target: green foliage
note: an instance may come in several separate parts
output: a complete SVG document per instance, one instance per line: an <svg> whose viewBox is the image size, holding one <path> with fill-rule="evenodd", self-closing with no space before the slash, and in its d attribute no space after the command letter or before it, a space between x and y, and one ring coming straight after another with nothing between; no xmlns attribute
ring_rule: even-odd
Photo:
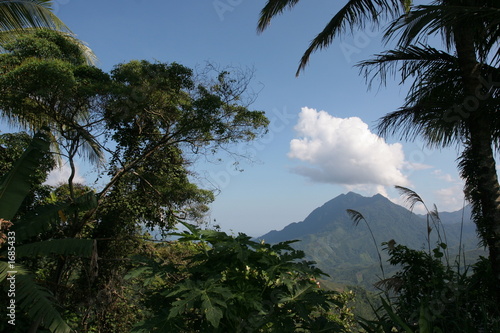
<svg viewBox="0 0 500 333"><path fill-rule="evenodd" d="M3 177L0 184L0 218L8 220L12 220L15 216L24 199L30 191L32 186L31 175L38 167L44 155L48 150L49 144L45 135L39 133L33 140L30 145L17 162L13 165L12 170Z"/></svg>
<svg viewBox="0 0 500 333"><path fill-rule="evenodd" d="M337 293L319 288L315 279L325 274L310 262L303 260L304 253L293 249L290 245L293 241L284 242L273 245L253 241L246 235L231 236L217 230L205 230L186 224L189 231L177 234L179 243L189 242L193 248L193 255L189 257L189 265L180 267L151 265L141 268L142 277L157 276L163 272L176 272L185 276L176 283L156 289L150 317L136 331L162 331L169 330L187 332L314 332L324 330L340 330L345 328L343 320L345 316L330 311L344 304L342 299L336 297Z"/></svg>
<svg viewBox="0 0 500 333"><path fill-rule="evenodd" d="M69 31L68 27L53 13L51 9L53 1L49 0L30 0L26 1L2 1L0 5L0 32L8 32L8 36L15 36L24 31L29 31L34 28L49 28L64 31ZM3 35L1 39L6 39Z"/></svg>
<svg viewBox="0 0 500 333"><path fill-rule="evenodd" d="M112 191L107 197L105 211L121 210L123 215L143 222L149 227L158 227L167 230L181 218L198 219L208 210L207 206L214 198L213 193L199 188L191 181L193 174L188 169L191 162L187 156L191 154L211 154L232 142L250 140L265 131L268 121L262 111L251 111L240 104L240 90L236 89L238 82L234 82L229 73L224 72L218 75L215 83L198 82L191 69L176 63L151 63L147 61L133 61L115 66L112 72L113 85L110 92L111 98L105 102L105 120L110 138L117 144L112 154L109 169L111 181L103 192ZM122 205L126 196L127 206Z"/></svg>
<svg viewBox="0 0 500 333"><path fill-rule="evenodd" d="M44 204L39 206L33 211L23 216L21 223L16 223L13 228L16 233L16 237L21 240L25 240L37 236L50 230L55 230L57 226L61 227L61 220L67 220L66 217L81 211L87 211L97 207L97 202L95 192L91 191L81 195L73 202L66 200L61 202Z"/></svg>
<svg viewBox="0 0 500 333"><path fill-rule="evenodd" d="M448 265L442 261L442 252L445 244L438 244L430 254L426 251L410 249L402 245L390 244L387 249L390 255L389 261L392 265L396 265L401 268L395 275L378 283L380 287L394 294L392 301L382 299L382 306L377 311L377 320L364 322L363 326L373 331L382 331L387 328L396 327L399 331L414 332L470 332L478 330L485 332L497 332L500 326L498 309L495 304L494 281L489 262L483 258L472 267L472 273L458 271L456 267Z"/></svg>
<svg viewBox="0 0 500 333"><path fill-rule="evenodd" d="M43 322L45 327L54 333L69 333L71 330L62 317L54 304L54 299L52 294L45 288L36 283L34 276L20 264L16 264L15 269L15 274L7 273L12 270L7 262L0 260L0 280L5 285L5 289L9 289L6 282L10 283L10 279L14 279L15 283L15 295L16 305L26 312L29 318L32 318L33 320ZM17 324L21 324L18 320Z"/></svg>
<svg viewBox="0 0 500 333"><path fill-rule="evenodd" d="M17 304L37 326L41 323L53 332L60 333L68 333L70 329L54 305L53 295L45 288L37 284L32 273L16 260L20 260L24 257L45 256L51 254L88 256L92 254L94 243L90 240L56 239L39 242L30 242L29 238L36 235L33 231L16 234L16 228L22 228L29 214L26 214L19 219L13 221L14 226L11 231L2 230L2 241L5 232L9 237L6 242L0 243L1 248L0 261L0 282L8 291L13 278L15 282L15 299ZM25 152L13 166L9 173L5 175L0 186L0 215L3 224L5 219L11 220L16 216L19 208L31 189L31 181L30 176L39 166L49 148L46 134L40 133L35 136ZM47 215L53 215L60 212L59 207L55 207L55 211ZM52 221L38 221L42 224L50 224ZM13 252L15 261L10 263L12 257ZM37 215L36 210L32 215Z"/></svg>
<svg viewBox="0 0 500 333"><path fill-rule="evenodd" d="M78 45L74 43L71 39L68 39L65 35L48 30L40 30L31 35L27 35L3 45L4 50L8 52L4 57L11 64L19 64L24 60L32 58L43 59L58 59L76 65L81 65L85 63L85 59Z"/></svg>
<svg viewBox="0 0 500 333"><path fill-rule="evenodd" d="M383 243L389 255L388 262L393 266L397 267L398 271L391 277L384 279L377 283L377 287L385 291L385 297L381 298L382 305L374 311L376 317L372 320L363 320L360 325L366 330L372 332L385 332L389 331L408 332L470 332L479 330L485 332L497 332L500 327L500 315L495 298L495 279L491 269L491 263L483 258L471 267L463 267L460 262L461 255L455 263L451 265L447 251L448 246L441 238L445 235L444 230L440 232L441 227L438 212L429 210L427 223L429 250L415 250L399 244L393 240ZM416 202L424 203L422 199L413 191L404 188L404 193L408 201L412 206ZM431 249L430 240L430 233L434 230L438 234L436 246Z"/></svg>
<svg viewBox="0 0 500 333"><path fill-rule="evenodd" d="M201 148L202 146L253 139L258 131L265 129L268 123L262 111L250 111L238 103L240 97L234 89L228 89L236 84L226 72L219 74L217 82L213 85L196 82L192 70L176 63L151 63L143 60L117 65L111 74L116 84L113 92L114 98L107 106L108 127L114 132L113 137L122 148L124 156L129 156L133 153L137 155L142 151L149 148L152 142L160 140L168 140L172 143L183 143Z"/></svg>
<svg viewBox="0 0 500 333"><path fill-rule="evenodd" d="M19 246L16 249L16 256L21 259L26 257L33 258L40 256L46 256L54 254L63 255L75 255L91 257L94 241L87 239L51 239L53 240L42 241Z"/></svg>
<svg viewBox="0 0 500 333"><path fill-rule="evenodd" d="M131 255L145 255L150 249L143 239L143 226L158 228L165 233L180 220L201 221L215 195L194 184L190 157L196 154L211 154L231 143L250 140L265 132L268 121L262 111L252 111L242 104L241 96L248 81L239 82L227 71L216 73L215 78L201 82L191 69L175 63L170 64L134 61L116 66L110 75L86 64L82 48L66 36L50 31L38 31L4 45L7 53L0 55L0 107L2 115L13 123L35 130L43 126L48 128L45 149L49 144L67 163L72 171L67 183L44 195L33 198L32 203L22 213L6 201L5 208L18 213L10 230L16 233L18 259L52 298L46 297L44 301L62 305L64 317L71 328L80 331L129 332L132 325L143 318L140 289L136 283L124 279L126 272L137 264L128 260ZM109 181L99 193L74 182L75 162L79 155L102 165ZM47 172L45 165L36 174L32 169L17 180L12 180L8 195L12 202L24 197L34 183L24 176L41 174L35 181L42 182ZM215 294L210 293L201 303L216 302L208 313L213 324L218 315ZM28 326L36 327L40 322L46 327L51 324L26 310ZM17 147L13 150L2 142L9 150L0 149L0 153L14 161ZM11 168L6 158L0 165L2 174ZM11 189L18 186L23 193L10 198ZM105 166L102 158L104 149L109 153L110 162ZM186 279L187 273L171 273L178 279ZM168 277L168 283L159 285L172 287L173 281Z"/></svg>
<svg viewBox="0 0 500 333"><path fill-rule="evenodd" d="M106 88L109 83L109 76L95 67L86 65L83 52L72 40L56 32L47 30L41 30L15 40L4 46L8 53L0 55L1 76L0 81L0 105L2 114L16 125L25 126L33 130L37 130L44 126L49 127L53 135L51 139L57 140L60 145L67 144L68 139L79 142L77 146L93 161L100 161L102 157L102 152L91 131L89 124L91 118L90 109L96 107L95 102L106 93Z"/></svg>

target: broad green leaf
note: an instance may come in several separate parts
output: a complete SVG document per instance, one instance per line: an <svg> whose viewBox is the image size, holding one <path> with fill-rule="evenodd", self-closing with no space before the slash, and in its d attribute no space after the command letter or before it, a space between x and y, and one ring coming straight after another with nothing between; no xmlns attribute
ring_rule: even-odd
<svg viewBox="0 0 500 333"><path fill-rule="evenodd" d="M205 314L206 317L213 327L218 328L220 321L221 320L223 316L223 312L220 308L213 306L207 306L207 304L204 304Z"/></svg>
<svg viewBox="0 0 500 333"><path fill-rule="evenodd" d="M12 220L16 214L23 201L31 189L30 176L38 167L42 157L49 151L49 143L45 134L37 133L27 149L20 158L14 165L12 170L8 174L4 176L0 183L0 218L7 220Z"/></svg>
<svg viewBox="0 0 500 333"><path fill-rule="evenodd" d="M87 257L91 257L94 244L94 240L90 239L75 239L68 238L64 239L56 239L27 244L16 247L16 257L20 258L25 257L32 257L49 255L53 254L66 255L73 255Z"/></svg>
<svg viewBox="0 0 500 333"><path fill-rule="evenodd" d="M15 278L16 291L16 305L28 314L33 321L41 319L45 326L53 333L67 333L71 332L71 328L67 325L54 305L54 299L48 290L38 285L34 280L33 276L20 264L16 264L13 270L6 261L0 261L0 281L10 278ZM13 271L10 275L8 271Z"/></svg>

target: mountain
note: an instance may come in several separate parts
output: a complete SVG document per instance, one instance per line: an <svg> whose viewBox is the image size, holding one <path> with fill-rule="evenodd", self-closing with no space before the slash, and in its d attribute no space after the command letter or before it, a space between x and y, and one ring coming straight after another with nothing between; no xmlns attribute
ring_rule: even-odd
<svg viewBox="0 0 500 333"><path fill-rule="evenodd" d="M472 223L471 215L472 211L471 205L466 205L463 209L453 212L439 212L439 217L442 223L444 224L448 224L461 223L463 219L464 223ZM425 215L423 215L419 214L420 217L425 218Z"/></svg>
<svg viewBox="0 0 500 333"><path fill-rule="evenodd" d="M358 284L368 288L378 280L381 273L378 257L377 250L381 252L383 263L388 258L380 243L391 240L415 249L427 249L427 219L411 212L405 208L396 204L379 194L372 197L365 197L352 192L341 195L329 201L309 214L304 221L290 224L280 231L274 230L258 238L270 243L296 239L301 241L293 244L294 247L304 251L308 259L316 261L318 267L330 275L333 281L348 284ZM461 232L461 223L451 223L452 219L462 215L454 212L447 224L443 224L445 232L439 227L439 231L444 239L445 235L451 253L458 253ZM478 240L475 233L475 225L469 221L464 221L462 236L462 244L465 250L472 250L477 248ZM363 215L370 228L362 221L355 227L347 212L347 208L357 211ZM437 228L431 224L431 247L437 242ZM396 268L385 266L384 270L388 274ZM375 240L375 244L370 233L371 228Z"/></svg>

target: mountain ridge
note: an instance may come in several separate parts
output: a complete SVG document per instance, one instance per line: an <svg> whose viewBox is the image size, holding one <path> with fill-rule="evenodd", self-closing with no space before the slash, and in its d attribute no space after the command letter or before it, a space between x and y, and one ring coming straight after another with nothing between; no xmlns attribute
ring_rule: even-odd
<svg viewBox="0 0 500 333"><path fill-rule="evenodd" d="M381 253L383 261L387 260L387 255L383 249L382 243L394 240L398 243L416 249L428 249L427 230L427 220L396 204L379 194L367 198L354 192L349 192L340 195L326 202L312 211L303 221L291 223L279 231L273 230L257 238L269 243L274 243L296 239L301 241L293 244L294 247L304 251L307 259L316 261L318 267L330 275L333 281L349 284L358 284L368 287L378 280L378 252ZM477 249L478 240L475 231L475 226L472 222L464 221L462 234L460 228L462 223L449 223L436 226L430 223L432 229L430 241L432 248L437 240L437 230L446 237L450 251L458 251L459 245L465 250L472 250ZM355 226L352 220L347 213L347 209L355 210L362 214L365 219ZM370 232L370 228L375 239L375 245ZM455 211L450 218L458 216ZM387 267L388 272L392 267ZM462 235L462 243L459 242Z"/></svg>

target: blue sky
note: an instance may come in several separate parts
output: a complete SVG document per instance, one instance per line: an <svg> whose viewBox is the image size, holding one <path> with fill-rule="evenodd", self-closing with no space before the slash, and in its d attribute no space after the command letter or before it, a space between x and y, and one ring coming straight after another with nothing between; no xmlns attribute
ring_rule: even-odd
<svg viewBox="0 0 500 333"><path fill-rule="evenodd" d="M55 12L76 34L92 48L99 59L98 66L108 72L116 64L134 59L167 62L177 62L192 68L203 65L208 61L224 66L250 67L256 70L252 88L259 93L251 108L265 111L272 124L267 136L245 146L234 146L236 152L246 151L252 160L238 159L243 172L234 170L232 157L220 154L224 161L217 163L197 162L196 167L200 183L220 189L209 216L226 231L243 232L256 236L304 219L312 210L338 195L351 190L369 196L380 192L395 201L399 200L393 185L405 185L419 193L429 205L435 203L442 212L459 209L463 205L462 184L458 177L455 160L458 153L454 150L428 150L419 143L400 142L396 136L385 140L377 137L373 129L375 121L386 113L398 109L407 91L395 81L382 88L369 90L353 64L384 50L378 31L360 31L336 41L329 49L314 54L307 69L296 79L295 74L300 57L311 39L320 31L342 3L323 0L303 1L293 10L277 18L262 35L256 33L258 14L266 1L236 0L195 1L127 0L88 1L55 0ZM86 166L81 166L81 176L86 177Z"/></svg>

